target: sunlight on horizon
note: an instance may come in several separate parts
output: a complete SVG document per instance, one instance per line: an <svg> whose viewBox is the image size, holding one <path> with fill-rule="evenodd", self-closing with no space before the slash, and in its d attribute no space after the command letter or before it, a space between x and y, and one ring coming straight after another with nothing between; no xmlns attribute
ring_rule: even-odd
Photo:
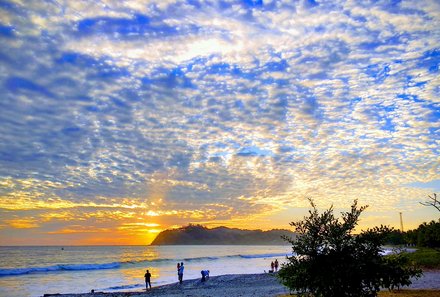
<svg viewBox="0 0 440 297"><path fill-rule="evenodd" d="M407 230L439 217L435 210L420 204L429 195L440 190L439 154L440 104L440 4L430 0L362 3L339 1L247 1L235 0L219 2L177 1L121 1L105 0L100 2L26 3L8 0L0 5L0 87L1 91L0 136L0 245L149 244L160 231L193 223L212 227L221 226L255 229L290 228L289 223L302 218L310 208L307 198L313 198L320 210L334 205L336 213L348 209L354 199L369 207L361 217L360 228L370 228L380 224L400 228L399 213L403 213L404 225Z"/></svg>

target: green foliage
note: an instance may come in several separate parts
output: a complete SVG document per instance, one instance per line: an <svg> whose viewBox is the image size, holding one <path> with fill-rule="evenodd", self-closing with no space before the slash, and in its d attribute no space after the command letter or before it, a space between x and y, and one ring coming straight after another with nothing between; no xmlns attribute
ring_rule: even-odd
<svg viewBox="0 0 440 297"><path fill-rule="evenodd" d="M403 286L410 286L411 282L408 276L421 276L421 271L418 269L416 269L407 253L398 253L389 255L383 258L384 262L383 269L383 273L382 286L388 288L392 290L397 288L398 289Z"/></svg>
<svg viewBox="0 0 440 297"><path fill-rule="evenodd" d="M386 236L385 243L385 244L390 245L403 245L407 243L406 241L405 234L406 233L399 231L401 230L393 230Z"/></svg>
<svg viewBox="0 0 440 297"><path fill-rule="evenodd" d="M419 226L418 231L417 245L423 247L440 247L440 222L431 221L430 223L424 223Z"/></svg>
<svg viewBox="0 0 440 297"><path fill-rule="evenodd" d="M190 225L177 229L165 230L158 234L157 236L151 244L154 245L223 245L228 244L233 245L260 244L264 245L277 244L285 244L286 242L282 240L282 236L292 236L295 234L288 230L284 230L276 229L267 231L257 230L249 230L233 229L225 227L220 227L209 229L201 225L189 224Z"/></svg>
<svg viewBox="0 0 440 297"><path fill-rule="evenodd" d="M408 244L416 245L420 247L440 247L440 222L430 221L432 222L426 223L426 222L420 225L417 229L408 231L405 234L405 239Z"/></svg>
<svg viewBox="0 0 440 297"><path fill-rule="evenodd" d="M406 255L410 260L411 261L417 265L417 266L429 269L440 269L440 249L428 248L420 248L415 251L416 252L407 253Z"/></svg>
<svg viewBox="0 0 440 297"><path fill-rule="evenodd" d="M288 258L288 262L283 266L279 273L280 281L292 290L296 291L299 296L334 297L354 296L359 297L376 296L381 287L393 288L409 284L411 276L416 276L420 273L409 265L405 257L386 258L381 255L381 247L387 236L392 230L384 226L377 227L363 232L357 236L353 234L361 213L365 210L366 206L358 207L356 200L351 207L351 211L343 213L341 220L334 216L332 207L319 214L314 202L310 200L313 209L309 211L309 216L300 221L291 223L295 228L299 236L295 239L285 238L292 246L294 256Z"/></svg>
<svg viewBox="0 0 440 297"><path fill-rule="evenodd" d="M412 246L416 246L417 245L418 233L417 229L412 230L407 231L404 233L404 237L406 244L408 244Z"/></svg>
<svg viewBox="0 0 440 297"><path fill-rule="evenodd" d="M439 297L440 295L440 290L419 290L409 289L411 290L407 290L389 291L383 291L379 292L378 296L381 297ZM298 295L292 294L294 295L288 294L290 295L283 295L278 297L293 297Z"/></svg>

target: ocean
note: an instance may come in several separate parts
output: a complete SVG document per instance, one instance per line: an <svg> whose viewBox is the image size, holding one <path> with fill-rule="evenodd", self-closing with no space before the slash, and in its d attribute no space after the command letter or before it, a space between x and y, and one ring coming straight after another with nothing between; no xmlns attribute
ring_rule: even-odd
<svg viewBox="0 0 440 297"><path fill-rule="evenodd" d="M210 276L229 274L243 274L262 273L270 269L270 263L276 259L281 263L285 262L286 255L291 255L291 246L238 246L234 245L208 246L202 246L44 246L0 247L0 296L11 297L17 296L30 297L41 296L47 293L86 293L92 290L109 292L124 291L140 291L145 288L144 275L147 268L152 275L152 287L177 282L177 262L185 262L184 279L201 278L200 270L210 270Z"/></svg>

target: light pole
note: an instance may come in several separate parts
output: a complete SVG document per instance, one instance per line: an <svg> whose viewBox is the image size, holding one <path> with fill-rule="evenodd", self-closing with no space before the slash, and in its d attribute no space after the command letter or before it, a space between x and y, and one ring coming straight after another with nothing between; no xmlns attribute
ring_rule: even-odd
<svg viewBox="0 0 440 297"><path fill-rule="evenodd" d="M402 212L399 212L400 216L400 222L401 232L404 232L403 225L403 223Z"/></svg>

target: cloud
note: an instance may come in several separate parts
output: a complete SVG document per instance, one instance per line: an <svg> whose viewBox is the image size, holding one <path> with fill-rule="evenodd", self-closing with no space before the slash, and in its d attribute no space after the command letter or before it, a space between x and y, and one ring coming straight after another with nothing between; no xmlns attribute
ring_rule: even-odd
<svg viewBox="0 0 440 297"><path fill-rule="evenodd" d="M14 219L12 220L6 220L5 223L14 228L21 229L35 228L39 227L39 226L36 221L37 220L31 219Z"/></svg>
<svg viewBox="0 0 440 297"><path fill-rule="evenodd" d="M192 221L241 220L265 213L270 214L290 206L308 206L305 197L310 196L341 206L358 196L374 207L390 210L415 207L427 190L406 187L411 183L421 183L438 179L439 129L439 72L440 8L433 1L386 3L341 3L234 1L196 3L192 1L104 1L97 3L23 3L15 1L1 4L0 90L2 94L0 120L0 184L1 208L12 211L27 210L68 211L74 221L76 209L92 209L90 216L99 217L117 209L122 215L110 216L114 220L124 220L150 213L176 224Z"/></svg>

